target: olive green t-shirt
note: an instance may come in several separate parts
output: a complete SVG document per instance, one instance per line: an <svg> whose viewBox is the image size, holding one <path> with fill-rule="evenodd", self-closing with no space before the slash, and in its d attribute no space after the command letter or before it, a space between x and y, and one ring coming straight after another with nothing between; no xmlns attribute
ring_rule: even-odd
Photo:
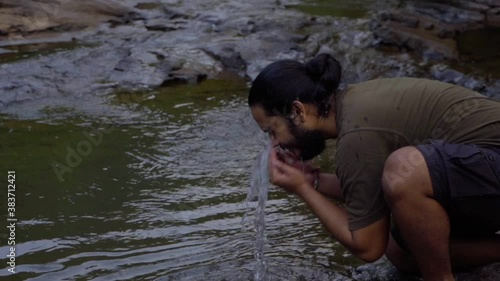
<svg viewBox="0 0 500 281"><path fill-rule="evenodd" d="M450 143L468 143L483 146L500 146L500 102L486 97L463 87L426 79L404 78L393 78L391 79L378 79L348 86L336 99L336 106L338 131L336 160L337 171L349 216L349 229L356 230L363 228L377 221L388 212L382 191L381 178L386 159L394 151L402 147L422 144L430 140L443 140Z"/></svg>

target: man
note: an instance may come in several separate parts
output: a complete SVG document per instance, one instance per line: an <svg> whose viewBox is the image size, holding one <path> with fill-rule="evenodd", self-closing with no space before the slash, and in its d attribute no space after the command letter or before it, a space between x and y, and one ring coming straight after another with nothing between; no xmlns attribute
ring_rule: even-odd
<svg viewBox="0 0 500 281"><path fill-rule="evenodd" d="M462 269L500 261L500 235L495 234L500 228L500 102L485 97L465 88L431 80L408 78L380 79L347 86L342 92L337 90L341 77L341 66L331 55L322 54L304 64L288 60L275 62L264 69L252 84L248 101L254 118L262 130L269 133L275 148L271 152L269 166L271 182L301 197L330 233L356 256L368 262L377 261L384 253L398 269L408 272L420 272L425 280L454 280L452 269ZM309 160L321 153L325 146L325 139L337 139L336 174L321 173L317 177L289 164L291 155L296 159ZM345 208L336 206L327 197L345 200ZM391 230L391 216L394 225Z"/></svg>

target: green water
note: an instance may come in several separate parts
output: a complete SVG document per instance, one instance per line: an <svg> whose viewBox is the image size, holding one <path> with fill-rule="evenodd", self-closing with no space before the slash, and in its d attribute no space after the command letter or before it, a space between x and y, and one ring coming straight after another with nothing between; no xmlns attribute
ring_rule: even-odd
<svg viewBox="0 0 500 281"><path fill-rule="evenodd" d="M0 55L0 64L3 63L13 62L26 59L47 55L52 53L69 50L84 46L76 41L68 41L64 42L42 43L25 44L11 46L1 47L12 52L7 52Z"/></svg>
<svg viewBox="0 0 500 281"><path fill-rule="evenodd" d="M500 54L500 29L483 29L481 30L477 30L464 32L457 36L457 43L461 57L459 62L454 65L456 67L468 73L474 73L478 75L500 79Z"/></svg>
<svg viewBox="0 0 500 281"><path fill-rule="evenodd" d="M246 105L247 86L245 81L234 79L204 81L201 85L183 85L154 92L132 93L120 90L110 96L110 106L123 109L122 117L107 117L104 111L101 117L75 116L65 109L48 110L45 114L67 114L67 119L15 120L3 115L0 120L0 170L6 175L8 170L16 171L16 215L19 222L17 230L18 272L13 279L6 270L0 271L1 280L253 280L254 261L254 235L251 225L242 226L242 217L246 210L244 202L255 157L264 147L265 137L254 123ZM279 280L309 280L313 275L328 278L350 275L351 267L360 263L328 236L316 219L297 198L274 188L270 193L267 205L267 252L270 275ZM6 233L2 232L0 252L6 252ZM6 210L4 198L0 204L0 209ZM2 212L2 220L6 220L6 213Z"/></svg>

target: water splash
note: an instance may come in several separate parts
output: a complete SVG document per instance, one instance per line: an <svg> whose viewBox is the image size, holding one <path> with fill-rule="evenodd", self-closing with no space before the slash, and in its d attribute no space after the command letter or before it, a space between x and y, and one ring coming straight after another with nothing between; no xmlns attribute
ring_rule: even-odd
<svg viewBox="0 0 500 281"><path fill-rule="evenodd" d="M256 235L254 247L256 263L254 278L255 281L268 281L268 272L267 261L265 255L265 242L266 238L265 233L265 207L268 196L269 184L268 163L271 146L270 143L259 156L254 167L250 187L248 191L246 203L258 200L254 215L254 224ZM246 214L243 220L245 220Z"/></svg>

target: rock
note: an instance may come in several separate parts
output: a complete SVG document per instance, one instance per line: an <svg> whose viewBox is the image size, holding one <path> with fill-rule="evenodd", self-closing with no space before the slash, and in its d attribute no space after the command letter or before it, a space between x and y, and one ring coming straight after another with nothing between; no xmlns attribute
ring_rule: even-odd
<svg viewBox="0 0 500 281"><path fill-rule="evenodd" d="M236 44L232 43L222 42L216 42L208 45L202 48L205 52L217 60L221 62L224 67L228 70L232 71L242 76L246 76L246 61L242 58L240 53L235 50Z"/></svg>
<svg viewBox="0 0 500 281"><path fill-rule="evenodd" d="M403 23L405 26L409 27L414 28L418 27L420 20L417 16L411 15L404 13L404 14L394 11L393 12L390 19L395 22Z"/></svg>
<svg viewBox="0 0 500 281"><path fill-rule="evenodd" d="M0 48L0 55L4 54L15 53L15 51L10 50L2 48Z"/></svg>
<svg viewBox="0 0 500 281"><path fill-rule="evenodd" d="M467 77L467 78L462 80L460 83L460 85L461 85L472 90L479 92L481 92L486 89L486 85L482 82L477 79L471 77Z"/></svg>
<svg viewBox="0 0 500 281"><path fill-rule="evenodd" d="M500 7L496 8L493 8L487 11L487 14L493 14L497 15L500 14Z"/></svg>
<svg viewBox="0 0 500 281"><path fill-rule="evenodd" d="M481 24L484 22L485 16L480 12L474 10L470 10L459 8L449 4L441 3L430 2L424 1L426 2L413 2L415 6L416 11L421 14L426 15L444 22L454 24Z"/></svg>
<svg viewBox="0 0 500 281"><path fill-rule="evenodd" d="M496 281L500 275L500 263L495 263L490 265L482 267L477 268L468 272L460 273L456 274L456 280L459 281Z"/></svg>
<svg viewBox="0 0 500 281"><path fill-rule="evenodd" d="M371 32L349 31L345 32L341 32L340 37L339 43L342 44L347 44L357 48L362 48L360 49L366 48L372 45L373 39L373 33Z"/></svg>
<svg viewBox="0 0 500 281"><path fill-rule="evenodd" d="M487 14L487 16L486 23L488 27L500 28L500 14Z"/></svg>
<svg viewBox="0 0 500 281"><path fill-rule="evenodd" d="M430 71L432 76L436 79L443 82L455 84L468 88L475 91L481 92L487 88L484 82L477 79L473 77L468 77L463 73L450 68L445 65L439 64L433 66Z"/></svg>
<svg viewBox="0 0 500 281"><path fill-rule="evenodd" d="M190 46L186 45L179 45L177 46L164 48L154 51L158 55L163 56L165 61L168 61L171 65L175 65L173 69L164 80L162 84L164 86L174 81L177 83L183 83L196 84L202 80L215 78L218 74L222 72L223 68L222 64L213 58L201 49L194 49Z"/></svg>
<svg viewBox="0 0 500 281"><path fill-rule="evenodd" d="M164 32L171 31L179 29L179 25L175 24L168 20L164 19L151 19L153 20L148 20L145 26L148 30L153 31L162 31Z"/></svg>
<svg viewBox="0 0 500 281"><path fill-rule="evenodd" d="M475 0L476 2L487 5L494 7L500 7L500 0Z"/></svg>
<svg viewBox="0 0 500 281"><path fill-rule="evenodd" d="M257 31L256 24L253 18L249 17L238 17L234 18L228 19L216 24L215 32L219 32L232 33L238 36L244 36L253 33Z"/></svg>
<svg viewBox="0 0 500 281"><path fill-rule="evenodd" d="M380 42L384 44L395 45L401 48L407 48L431 55L441 56L441 57L454 59L458 58L458 52L456 43L453 39L447 38L440 38L436 32L430 32L423 27L415 28L410 28L400 24L391 22L371 30L374 32L375 36L379 38Z"/></svg>
<svg viewBox="0 0 500 281"><path fill-rule="evenodd" d="M461 80L464 78L465 74L462 73L452 69L450 69L445 65L438 64L431 67L431 73L434 78L443 82L456 84Z"/></svg>
<svg viewBox="0 0 500 281"><path fill-rule="evenodd" d="M176 9L171 8L170 5L166 4L162 6L162 11L166 18L170 20L179 19L190 19L191 17L191 16Z"/></svg>
<svg viewBox="0 0 500 281"><path fill-rule="evenodd" d="M10 104L17 102L22 102L29 101L34 99L33 93L33 89L28 85L18 82L15 81L11 82L0 83L0 92L3 93L0 97L0 106L7 106Z"/></svg>
<svg viewBox="0 0 500 281"><path fill-rule="evenodd" d="M488 5L483 4L479 3L469 0L459 0L461 1L457 2L458 6L466 10L475 11L481 12L482 13L490 9L490 6Z"/></svg>
<svg viewBox="0 0 500 281"><path fill-rule="evenodd" d="M24 36L34 32L47 31L61 29L65 31L78 30L91 26L95 26L100 23L113 19L117 19L128 15L133 11L116 1L106 1L90 0L77 2L73 1L58 0L28 1L3 0L0 9L1 16L0 19L0 29L9 35L13 35L20 34Z"/></svg>

